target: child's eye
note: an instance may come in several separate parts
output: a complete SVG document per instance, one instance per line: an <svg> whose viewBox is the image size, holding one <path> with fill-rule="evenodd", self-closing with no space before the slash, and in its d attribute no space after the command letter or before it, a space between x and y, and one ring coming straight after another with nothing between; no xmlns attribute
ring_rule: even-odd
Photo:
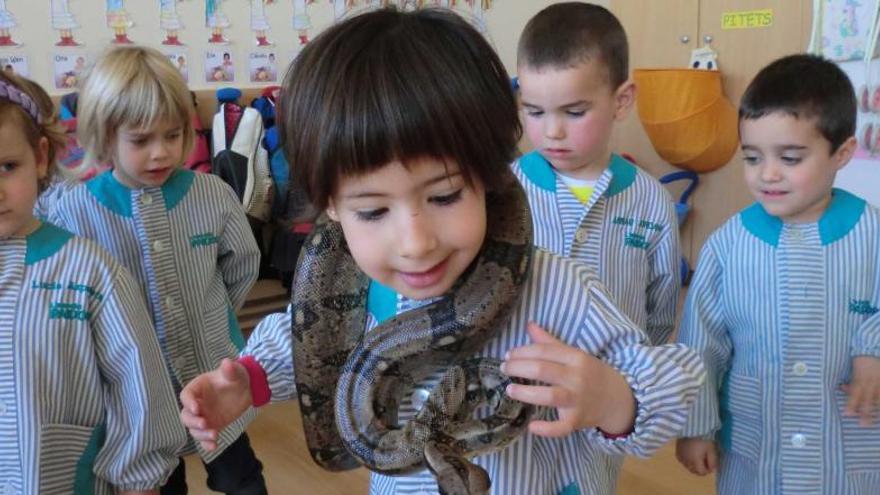
<svg viewBox="0 0 880 495"><path fill-rule="evenodd" d="M580 117L585 115L586 111L584 110L568 110L565 112L567 116L574 117Z"/></svg>
<svg viewBox="0 0 880 495"><path fill-rule="evenodd" d="M744 155L743 158L744 163L750 165L754 165L760 162L760 157L756 156Z"/></svg>
<svg viewBox="0 0 880 495"><path fill-rule="evenodd" d="M386 208L377 208L379 209L367 210L362 210L356 211L356 216L358 220L370 222L380 220L388 210Z"/></svg>
<svg viewBox="0 0 880 495"><path fill-rule="evenodd" d="M146 144L147 140L143 138L134 138L129 140L130 143L136 146L142 146Z"/></svg>
<svg viewBox="0 0 880 495"><path fill-rule="evenodd" d="M450 194L431 197L430 201L441 206L445 206L453 204L460 200L462 195L462 188Z"/></svg>
<svg viewBox="0 0 880 495"><path fill-rule="evenodd" d="M545 113L541 110L540 110L528 109L530 110L526 110L526 112L527 116L532 117L539 117L543 115Z"/></svg>
<svg viewBox="0 0 880 495"><path fill-rule="evenodd" d="M800 163L802 160L802 158L798 156L782 156L781 159L782 162L788 165L794 165Z"/></svg>
<svg viewBox="0 0 880 495"><path fill-rule="evenodd" d="M0 163L0 172L4 173L8 173L13 171L17 166L17 164L13 162L6 162L4 163Z"/></svg>

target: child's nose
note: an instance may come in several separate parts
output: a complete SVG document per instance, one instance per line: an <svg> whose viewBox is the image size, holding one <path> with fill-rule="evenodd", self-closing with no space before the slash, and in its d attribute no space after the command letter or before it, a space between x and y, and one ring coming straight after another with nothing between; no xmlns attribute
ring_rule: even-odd
<svg viewBox="0 0 880 495"><path fill-rule="evenodd" d="M165 158L169 153L169 146L163 143L158 143L152 147L151 154L154 159L158 159Z"/></svg>
<svg viewBox="0 0 880 495"><path fill-rule="evenodd" d="M766 182L770 182L778 180L781 176L779 166L774 163L767 163L762 166L761 171L761 179Z"/></svg>
<svg viewBox="0 0 880 495"><path fill-rule="evenodd" d="M423 213L413 213L408 219L400 228L400 235L398 239L399 253L402 257L409 258L420 258L432 252L437 247L437 240L429 221L428 222Z"/></svg>
<svg viewBox="0 0 880 495"><path fill-rule="evenodd" d="M565 135L565 131L564 126L561 120L553 116L548 116L545 123L544 129L545 137L552 139L562 139Z"/></svg>

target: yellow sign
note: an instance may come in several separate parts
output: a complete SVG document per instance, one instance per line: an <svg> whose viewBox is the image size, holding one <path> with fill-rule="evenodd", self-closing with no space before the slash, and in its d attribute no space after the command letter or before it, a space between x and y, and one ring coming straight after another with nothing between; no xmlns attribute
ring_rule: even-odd
<svg viewBox="0 0 880 495"><path fill-rule="evenodd" d="M732 12L728 12L722 13L722 30L758 28L767 27L772 26L773 20L773 13L772 9Z"/></svg>

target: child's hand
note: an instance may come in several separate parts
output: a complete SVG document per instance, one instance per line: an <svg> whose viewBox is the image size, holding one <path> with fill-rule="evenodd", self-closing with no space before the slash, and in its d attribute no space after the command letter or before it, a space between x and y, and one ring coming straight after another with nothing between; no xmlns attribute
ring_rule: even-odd
<svg viewBox="0 0 880 495"><path fill-rule="evenodd" d="M216 370L197 376L184 387L180 394L182 409L180 416L182 422L189 430L192 436L208 451L215 449L218 432L227 426L244 413L252 404L249 375L243 365L229 359L224 359Z"/></svg>
<svg viewBox="0 0 880 495"><path fill-rule="evenodd" d="M692 473L697 475L702 476L715 472L718 467L718 460L719 458L715 441L698 438L679 438L676 443L676 457L681 464Z"/></svg>
<svg viewBox="0 0 880 495"><path fill-rule="evenodd" d="M845 414L851 416L859 415L861 426L870 426L874 419L874 414L880 400L880 359L868 356L858 356L853 359L852 370L852 378L849 384L845 384L840 387L850 396L846 406Z"/></svg>
<svg viewBox="0 0 880 495"><path fill-rule="evenodd" d="M508 386L508 394L514 399L537 405L557 408L559 419L555 421L532 421L529 426L530 431L537 435L552 437L562 437L584 428L597 427L607 434L621 434L631 431L635 418L636 406L632 391L622 375L605 363L588 353L560 341L532 321L527 325L528 333L534 343L510 350L501 370L508 375L541 382L547 385L529 385L513 384Z"/></svg>

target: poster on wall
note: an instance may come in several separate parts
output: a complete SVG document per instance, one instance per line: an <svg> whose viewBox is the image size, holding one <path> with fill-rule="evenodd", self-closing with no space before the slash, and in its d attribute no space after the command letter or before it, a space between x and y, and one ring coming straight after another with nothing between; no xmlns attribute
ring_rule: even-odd
<svg viewBox="0 0 880 495"><path fill-rule="evenodd" d="M13 40L11 33L12 28L17 27L17 22L13 14L7 9L6 0L0 0L0 46L5 47L11 47L20 46L20 44Z"/></svg>
<svg viewBox="0 0 880 495"><path fill-rule="evenodd" d="M16 54L4 54L0 53L0 66L5 73L17 75L26 77L30 77L30 73L29 69L27 56Z"/></svg>
<svg viewBox="0 0 880 495"><path fill-rule="evenodd" d="M314 2L314 0L293 0L293 11L292 26L297 35L300 47L308 42L308 30L312 27L310 17L308 13L308 6Z"/></svg>
<svg viewBox="0 0 880 495"><path fill-rule="evenodd" d="M57 46L79 46L82 44L75 39L74 31L80 27L75 17L70 9L71 0L50 0L50 24L52 29L58 32L59 40L54 44Z"/></svg>
<svg viewBox="0 0 880 495"><path fill-rule="evenodd" d="M831 60L838 61L862 60L864 56L873 12L878 6L877 0L822 0L821 23L821 53Z"/></svg>
<svg viewBox="0 0 880 495"><path fill-rule="evenodd" d="M185 50L179 50L169 49L164 52L170 63L179 71L185 82L189 82L189 61L188 52Z"/></svg>
<svg viewBox="0 0 880 495"><path fill-rule="evenodd" d="M249 70L249 78L250 82L262 83L277 82L277 64L275 52L268 52L262 51L260 52L252 52L248 54Z"/></svg>
<svg viewBox="0 0 880 495"><path fill-rule="evenodd" d="M52 78L55 89L73 89L77 87L81 76L86 67L87 57L85 53L74 53L65 52L61 53L55 53L52 57Z"/></svg>
<svg viewBox="0 0 880 495"><path fill-rule="evenodd" d="M205 53L205 60L204 64L205 72L205 81L209 83L226 82L233 82L235 72L233 55L230 50L207 50Z"/></svg>
<svg viewBox="0 0 880 495"><path fill-rule="evenodd" d="M853 159L837 175L835 186L848 190L864 198L874 204L880 206L880 59L874 59L868 68L871 72L866 75L866 66L861 60L839 63L840 67L847 73L857 93L858 103L856 135L858 146Z"/></svg>
<svg viewBox="0 0 880 495"><path fill-rule="evenodd" d="M212 44L219 44L224 45L229 44L229 40L224 36L224 29L229 28L231 24L228 17L223 10L223 4L224 0L205 0L205 6L206 26L212 30L212 34L208 41Z"/></svg>
<svg viewBox="0 0 880 495"><path fill-rule="evenodd" d="M179 37L179 33L184 29L184 25L177 10L177 4L182 0L160 0L159 9L160 25L160 29L164 31L165 37L161 42L163 45L180 46L183 44Z"/></svg>
<svg viewBox="0 0 880 495"><path fill-rule="evenodd" d="M267 33L270 29L270 27L265 9L267 5L274 3L274 0L250 0L251 4L250 17L251 29L254 34L257 46L269 46L275 44L267 39Z"/></svg>
<svg viewBox="0 0 880 495"><path fill-rule="evenodd" d="M113 44L131 44L132 42L128 37L127 30L134 25L125 7L125 0L106 0L106 20L107 26L114 30L114 37L112 41Z"/></svg>

